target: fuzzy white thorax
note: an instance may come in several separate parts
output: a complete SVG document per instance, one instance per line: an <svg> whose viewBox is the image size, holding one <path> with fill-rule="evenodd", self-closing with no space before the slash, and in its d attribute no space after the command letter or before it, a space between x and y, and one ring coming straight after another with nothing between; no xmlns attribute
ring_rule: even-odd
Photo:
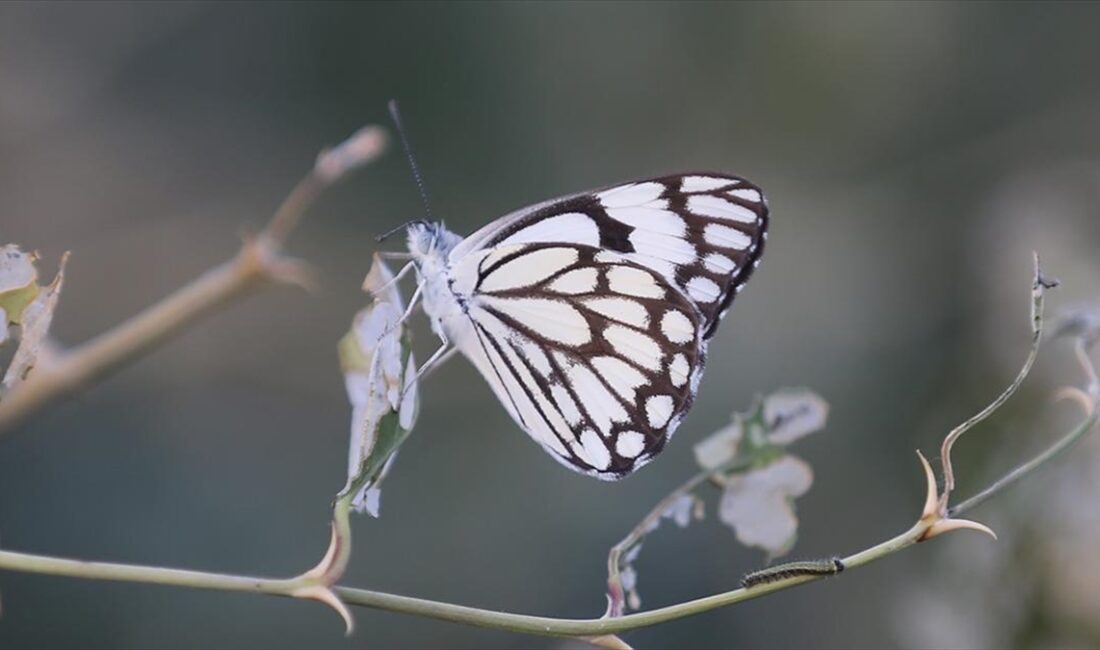
<svg viewBox="0 0 1100 650"><path fill-rule="evenodd" d="M464 309L449 286L450 272L449 254L454 247L462 241L462 237L446 229L442 223L418 221L409 225L407 232L407 245L416 266L422 293L423 309L430 319L433 331L445 340L454 340L453 334L446 325L446 321L460 315Z"/></svg>

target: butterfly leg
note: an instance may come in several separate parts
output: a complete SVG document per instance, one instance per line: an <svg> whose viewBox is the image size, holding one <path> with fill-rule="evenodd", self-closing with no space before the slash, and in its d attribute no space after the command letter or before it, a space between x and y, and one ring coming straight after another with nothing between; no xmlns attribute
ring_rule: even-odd
<svg viewBox="0 0 1100 650"><path fill-rule="evenodd" d="M415 374L410 381L406 381L402 396L407 389L431 373L430 372L450 359L458 349L452 346L445 337L441 337L443 340L442 344L417 370Z"/></svg>
<svg viewBox="0 0 1100 650"><path fill-rule="evenodd" d="M398 320L389 325L381 335L380 338L385 337L391 334L409 318L419 302L422 295L422 285L418 285L411 298L408 306L405 311Z"/></svg>
<svg viewBox="0 0 1100 650"><path fill-rule="evenodd" d="M405 311L400 318L394 325L395 327L405 322L410 316L420 301L422 294L423 286L422 284L418 284L416 289L410 299L409 304Z"/></svg>
<svg viewBox="0 0 1100 650"><path fill-rule="evenodd" d="M414 262L409 261L388 281L380 287L370 292L372 296L376 298L393 285L400 281L408 272L411 269L415 267Z"/></svg>
<svg viewBox="0 0 1100 650"><path fill-rule="evenodd" d="M417 379L422 380L431 375L433 371L444 364L459 351L457 347L445 347L433 354L433 357L439 356L430 367L425 363L423 369L417 374Z"/></svg>

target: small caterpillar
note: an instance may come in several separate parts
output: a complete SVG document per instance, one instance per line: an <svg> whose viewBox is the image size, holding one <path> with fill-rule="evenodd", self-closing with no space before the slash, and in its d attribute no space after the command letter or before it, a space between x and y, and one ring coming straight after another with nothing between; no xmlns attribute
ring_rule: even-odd
<svg viewBox="0 0 1100 650"><path fill-rule="evenodd" d="M842 561L838 558L831 558L817 560L792 562L762 569L748 573L742 578L741 585L746 589L759 585L771 583L799 576L825 576L834 575L843 571L845 567Z"/></svg>

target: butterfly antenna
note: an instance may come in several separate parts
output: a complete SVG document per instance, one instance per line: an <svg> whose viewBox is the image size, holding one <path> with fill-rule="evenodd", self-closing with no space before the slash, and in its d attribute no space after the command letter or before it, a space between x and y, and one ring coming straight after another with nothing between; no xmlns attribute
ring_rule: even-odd
<svg viewBox="0 0 1100 650"><path fill-rule="evenodd" d="M427 217L431 220L432 216L425 184L419 168L414 157L412 149L406 132L396 100L390 100L388 106L390 114L401 141L417 186L422 199Z"/></svg>
<svg viewBox="0 0 1100 650"><path fill-rule="evenodd" d="M375 238L377 242L382 242L399 231L403 230L414 224L427 224L428 221L421 219L414 219L397 226L383 234L379 235Z"/></svg>

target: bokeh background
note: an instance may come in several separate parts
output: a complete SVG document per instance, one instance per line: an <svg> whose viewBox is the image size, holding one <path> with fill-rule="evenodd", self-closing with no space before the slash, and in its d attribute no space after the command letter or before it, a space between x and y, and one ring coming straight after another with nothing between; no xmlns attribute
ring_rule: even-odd
<svg viewBox="0 0 1100 650"><path fill-rule="evenodd" d="M425 384L421 418L384 487L381 520L358 519L349 584L511 611L580 618L603 613L606 551L664 494L694 471L691 447L759 393L790 385L812 386L832 403L831 426L793 449L815 467L815 489L797 504L803 527L794 558L849 553L905 530L917 514L924 490L914 448L934 454L945 431L985 404L1012 377L1027 348L1031 250L1064 282L1051 309L1100 299L1100 4L732 4L6 4L0 5L0 239L43 251L47 274L63 250L74 251L54 333L64 343L85 341L235 253L242 231L259 227L320 150L366 123L385 123L385 101L399 97L438 214L462 233L516 207L584 188L678 170L715 169L741 173L766 188L775 218L765 262L716 337L697 406L659 461L621 483L605 484L567 472L518 431L465 360L454 360ZM73 557L280 576L310 567L327 545L330 497L343 485L349 410L334 346L365 299L359 288L378 234L423 212L405 162L396 149L324 197L290 244L323 275L320 293L272 289L229 307L126 369L0 439L0 543L6 548ZM1095 440L975 515L1001 532L1000 544L970 533L949 536L838 579L625 636L641 647L1094 647L1100 644L1100 444ZM563 647L565 642L480 630L368 610L356 611L360 631L347 640L335 615L318 605L271 598L1 573L0 647ZM1066 346L1054 344L1018 400L959 447L964 496L1048 441L1076 414L1049 399L1055 386L1080 381ZM728 589L764 558L738 545L710 512L708 520L685 530L662 529L646 544L638 564L644 605L660 606ZM422 318L416 329L422 354L435 348Z"/></svg>

